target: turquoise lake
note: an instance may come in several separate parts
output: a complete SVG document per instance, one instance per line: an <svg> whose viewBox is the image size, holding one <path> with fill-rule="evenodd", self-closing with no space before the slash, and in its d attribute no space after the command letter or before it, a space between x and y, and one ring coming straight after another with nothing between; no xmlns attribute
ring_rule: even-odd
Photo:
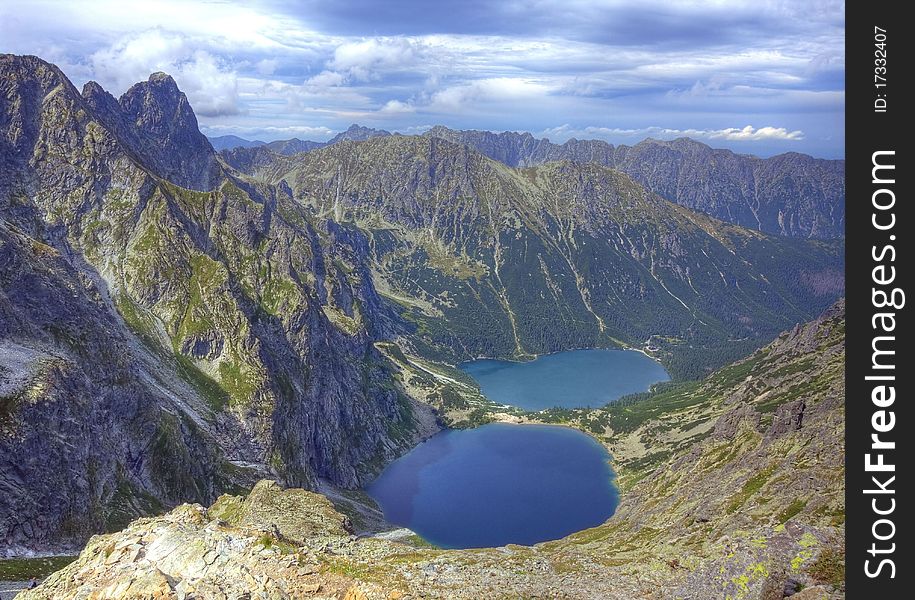
<svg viewBox="0 0 915 600"><path fill-rule="evenodd" d="M520 362L486 359L471 361L459 365L460 369L476 380L486 397L495 402L514 406L529 410L540 410L558 406L563 408L598 407L631 393L647 391L653 383L669 380L669 375L661 364L642 353L629 350L588 349L563 352L541 356L531 362Z"/></svg>
<svg viewBox="0 0 915 600"><path fill-rule="evenodd" d="M466 548L500 546L510 543L526 545L560 538L574 532L601 524L613 514L618 502L607 450L590 436L564 426L490 424L472 430L446 430L434 436L391 464L365 491L381 506L387 521L411 529L430 542L444 548Z"/></svg>

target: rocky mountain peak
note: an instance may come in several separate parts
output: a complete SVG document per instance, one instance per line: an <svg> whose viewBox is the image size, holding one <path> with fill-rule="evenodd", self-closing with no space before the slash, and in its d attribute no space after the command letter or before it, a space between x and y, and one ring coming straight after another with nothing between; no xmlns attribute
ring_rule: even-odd
<svg viewBox="0 0 915 600"><path fill-rule="evenodd" d="M41 82L48 84L58 85L68 80L58 67L36 56L28 55L0 54L0 72L3 76L2 81L6 84L27 80Z"/></svg>
<svg viewBox="0 0 915 600"><path fill-rule="evenodd" d="M119 116L120 112L120 107L116 98L108 92L96 81L89 81L84 86L82 92L83 99L98 113Z"/></svg>
<svg viewBox="0 0 915 600"><path fill-rule="evenodd" d="M165 73L158 72L151 75L147 81L135 84L119 98L119 103L124 112L143 132L167 142L170 138L174 141L204 142L209 145L204 136L199 132L196 117L184 93L180 91L174 79Z"/></svg>
<svg viewBox="0 0 915 600"><path fill-rule="evenodd" d="M329 140L328 145L347 140L352 141L363 141L375 137L385 137L393 135L385 130L376 129L356 124L352 124L348 129Z"/></svg>
<svg viewBox="0 0 915 600"><path fill-rule="evenodd" d="M84 86L82 96L106 127L117 135L121 142L148 167L159 176L186 188L198 190L212 190L220 171L214 148L199 130L196 117L187 98L172 77L162 72L155 72L145 81L133 85L117 100L93 80Z"/></svg>
<svg viewBox="0 0 915 600"><path fill-rule="evenodd" d="M20 56L9 54L0 54L0 98L4 99L0 107L0 121L4 126L3 131L6 135L0 137L0 159L10 158L24 151L28 151L34 143L38 132L36 122L43 105L56 89L72 87L61 71L55 66L35 56Z"/></svg>

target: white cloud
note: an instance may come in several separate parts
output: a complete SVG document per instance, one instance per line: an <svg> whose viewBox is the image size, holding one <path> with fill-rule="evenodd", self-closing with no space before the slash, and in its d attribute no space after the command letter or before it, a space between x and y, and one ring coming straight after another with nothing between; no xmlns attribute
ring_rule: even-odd
<svg viewBox="0 0 915 600"><path fill-rule="evenodd" d="M730 141L749 141L772 140L801 140L805 137L801 130L789 131L785 128L768 126L755 129L752 126L748 125L740 129L730 128L705 132L710 139L722 139Z"/></svg>
<svg viewBox="0 0 915 600"><path fill-rule="evenodd" d="M89 59L93 75L106 88L117 93L123 92L132 84L146 79L152 72L163 71L173 76L181 90L185 92L197 114L205 116L219 116L239 113L237 76L235 72L224 67L220 60L205 50L195 48L193 43L186 36L157 29L153 29L137 34L124 37L107 48L95 52Z"/></svg>
<svg viewBox="0 0 915 600"><path fill-rule="evenodd" d="M394 115L415 113L416 109L412 104L396 100L389 100L378 112L387 115Z"/></svg>
<svg viewBox="0 0 915 600"><path fill-rule="evenodd" d="M378 79L382 74L406 69L416 63L421 52L416 42L408 38L372 38L367 40L342 44L335 49L333 58L328 64L329 68L347 75L349 79L360 81L366 81Z"/></svg>
<svg viewBox="0 0 915 600"><path fill-rule="evenodd" d="M273 74L276 70L278 66L278 60L274 59L262 59L257 63L255 68L259 74L265 76L269 76Z"/></svg>
<svg viewBox="0 0 915 600"><path fill-rule="evenodd" d="M748 125L742 128L706 129L678 129L653 126L641 128L613 128L593 126L578 128L565 124L541 131L537 135L559 141L565 141L572 138L583 139L608 139L655 137L663 139L671 139L679 137L687 137L710 140L721 140L733 142L746 141L799 141L804 139L804 133L799 130L790 131L786 128L767 126L758 128Z"/></svg>
<svg viewBox="0 0 915 600"><path fill-rule="evenodd" d="M429 104L430 109L438 111L452 111L459 112L476 103L487 102L530 100L544 97L550 92L551 88L545 84L521 78L500 77L494 78L479 79L468 83L449 87L434 93Z"/></svg>
<svg viewBox="0 0 915 600"><path fill-rule="evenodd" d="M213 125L200 128L205 134L215 136L231 134L249 138L255 137L263 138L267 141L277 139L287 139L293 137L297 137L302 139L319 141L328 139L334 135L336 131L324 126L249 126L227 125Z"/></svg>
<svg viewBox="0 0 915 600"><path fill-rule="evenodd" d="M432 129L433 125L425 124L421 124L419 125L415 125L402 128L395 130L398 132L405 135L420 135L431 129Z"/></svg>
<svg viewBox="0 0 915 600"><path fill-rule="evenodd" d="M356 120L391 130L421 123L443 123L456 128L533 130L568 120L575 125L550 136L604 137L633 143L646 136L673 137L686 134L721 146L752 146L762 153L789 147L804 151L841 153L844 103L844 5L841 0L813 0L807 3L761 0L670 3L662 0L606 1L596 10L592 0L501 7L454 6L456 33L441 33L425 18L438 12L423 11L401 29L417 32L411 36L371 35L394 30L380 15L353 12L344 26L293 3L196 0L164 0L154 3L128 3L121 0L0 0L0 44L6 52L37 54L58 64L78 85L93 77L116 94L158 69L172 74L190 99L203 125L327 126L337 130ZM615 16L669 16L673 23L657 20L633 41L614 28ZM735 22L746 30L714 26ZM655 123L669 124L679 129L644 126ZM619 127L587 128L586 123ZM746 129L745 123L770 125Z"/></svg>
<svg viewBox="0 0 915 600"><path fill-rule="evenodd" d="M345 77L341 74L337 72L329 71L326 70L308 79L305 83L306 88L320 90L333 87L339 87L345 83Z"/></svg>

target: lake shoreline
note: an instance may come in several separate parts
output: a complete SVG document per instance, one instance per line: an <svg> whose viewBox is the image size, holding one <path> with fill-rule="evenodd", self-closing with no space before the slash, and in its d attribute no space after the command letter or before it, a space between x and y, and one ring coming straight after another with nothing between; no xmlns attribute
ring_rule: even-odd
<svg viewBox="0 0 915 600"><path fill-rule="evenodd" d="M515 423L492 422L473 429L446 429L390 465L365 491L381 507L388 522L408 529L435 545L444 548L472 548L499 547L508 544L531 545L563 538L575 532L602 524L614 513L619 501L619 493L610 453L604 444L576 428L546 423L529 423L539 428L515 427Z"/></svg>
<svg viewBox="0 0 915 600"><path fill-rule="evenodd" d="M486 399L492 402L494 411L501 407L509 407L531 412L559 408L564 409L601 408L624 396L650 391L652 385L672 380L662 363L643 351L631 348L619 349L588 348L546 354L530 361L518 361L499 359L481 359L462 362L457 367L463 374L473 379Z"/></svg>

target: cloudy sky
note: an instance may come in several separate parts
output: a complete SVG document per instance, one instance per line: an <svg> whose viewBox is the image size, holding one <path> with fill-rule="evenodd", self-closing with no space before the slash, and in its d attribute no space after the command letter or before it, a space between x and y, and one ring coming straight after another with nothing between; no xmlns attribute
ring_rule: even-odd
<svg viewBox="0 0 915 600"><path fill-rule="evenodd" d="M844 2L832 0L574 0L554 1L437 0L281 0L257 2L222 0L173 0L164 2L3 0L0 4L0 52L35 54L59 65L78 86L93 78L116 95L159 69L173 75L192 103L205 133L268 140L296 137L323 141L353 122L405 133L418 133L437 123L462 129L523 130L560 142L575 136L631 144L647 137L667 139L687 135L713 145L764 156L793 150L830 158L844 155Z"/></svg>

